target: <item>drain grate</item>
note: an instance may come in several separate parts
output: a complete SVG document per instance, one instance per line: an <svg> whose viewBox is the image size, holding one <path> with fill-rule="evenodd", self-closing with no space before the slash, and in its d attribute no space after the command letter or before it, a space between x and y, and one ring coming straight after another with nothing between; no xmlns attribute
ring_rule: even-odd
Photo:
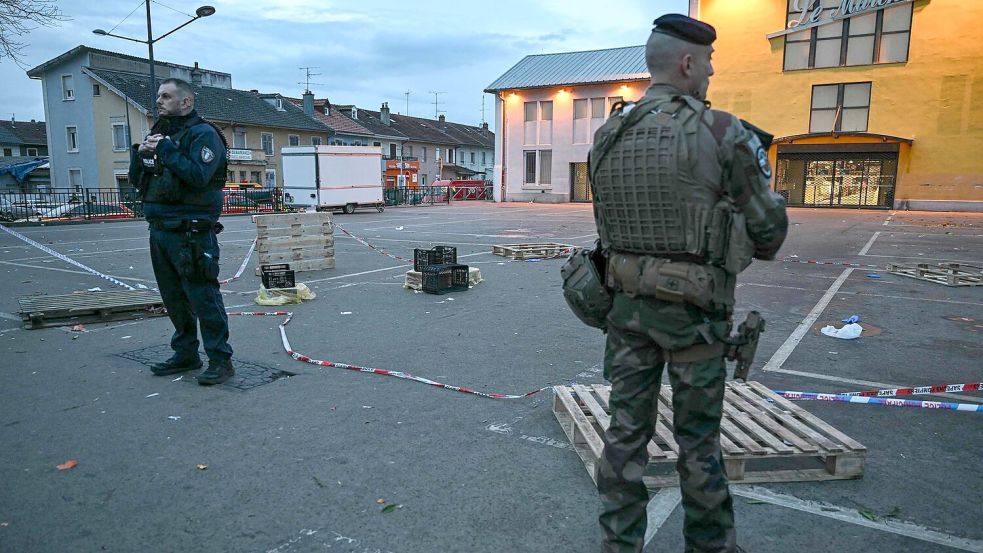
<svg viewBox="0 0 983 553"><path fill-rule="evenodd" d="M235 368L235 375L220 386L224 388L232 388L243 391L249 390L275 381L284 378L295 376L295 373L242 360L233 357L232 361ZM162 344L116 354L120 357L140 363L148 367L170 357L173 352L168 344ZM181 381L195 383L194 372L189 371Z"/></svg>

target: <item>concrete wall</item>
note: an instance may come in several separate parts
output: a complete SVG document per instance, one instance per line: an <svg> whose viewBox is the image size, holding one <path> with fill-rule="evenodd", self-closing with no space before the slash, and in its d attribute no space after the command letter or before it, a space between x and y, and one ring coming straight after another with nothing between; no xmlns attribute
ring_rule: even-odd
<svg viewBox="0 0 983 553"><path fill-rule="evenodd" d="M593 132L587 132L584 140L574 140L574 100L582 99L622 97L626 100L637 100L648 86L648 80L579 86L569 86L527 90L505 91L496 102L496 142L494 168L497 201L501 192L503 167L505 175L505 201L530 201L551 203L568 202L571 198L570 163L586 162L593 138ZM527 140L524 118L525 102L553 101L552 131L547 138L538 126L535 137ZM524 151L551 150L552 156L550 183L524 183ZM605 101L605 110L609 110L611 102Z"/></svg>
<svg viewBox="0 0 983 553"><path fill-rule="evenodd" d="M98 151L94 131L92 82L88 76L83 74L81 69L86 63L87 56L81 55L48 69L42 76L42 84L51 168L51 187L62 188L68 187L68 168L77 168L82 170L83 187L92 187L101 180L98 171ZM66 126L76 126L78 131L78 152L71 153L67 152L66 139ZM72 75L74 83L74 100L63 100L61 76Z"/></svg>
<svg viewBox="0 0 983 553"><path fill-rule="evenodd" d="M912 145L899 161L896 206L948 207L983 203L983 110L983 33L978 32L983 19L983 3L954 0L917 0L914 5L908 61L903 63L788 71L783 71L784 38L766 39L766 34L784 29L786 0L701 0L700 17L717 28L714 58L716 74L712 79L709 96L715 107L733 112L780 137L808 133L812 85L872 81L868 132L913 139Z"/></svg>

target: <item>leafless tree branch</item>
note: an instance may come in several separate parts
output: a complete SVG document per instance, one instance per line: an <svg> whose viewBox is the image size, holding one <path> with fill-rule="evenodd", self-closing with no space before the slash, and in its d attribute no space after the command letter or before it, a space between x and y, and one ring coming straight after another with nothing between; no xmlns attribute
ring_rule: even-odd
<svg viewBox="0 0 983 553"><path fill-rule="evenodd" d="M22 50L28 45L22 39L33 30L41 26L54 27L60 22L68 20L57 6L56 0L0 0L0 63L5 57L23 68Z"/></svg>

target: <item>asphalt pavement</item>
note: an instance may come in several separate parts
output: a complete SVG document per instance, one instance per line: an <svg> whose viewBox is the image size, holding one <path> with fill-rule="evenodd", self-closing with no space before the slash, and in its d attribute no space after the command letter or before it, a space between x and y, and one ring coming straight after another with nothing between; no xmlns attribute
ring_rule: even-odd
<svg viewBox="0 0 983 553"><path fill-rule="evenodd" d="M492 400L398 378L297 362L284 352L277 327L282 317L231 317L233 359L252 380L209 388L195 385L190 377L154 377L141 361L166 351L172 328L164 317L37 330L21 329L17 298L33 294L62 294L114 285L0 232L0 494L0 552L321 552L382 553L599 551L597 490L552 413L549 388L524 399ZM487 393L521 394L555 384L602 383L603 334L578 322L562 300L559 271L563 260L513 261L491 254L493 244L552 242L589 247L596 237L590 205L457 203L451 206L403 208L335 216L336 224L380 249L407 260L415 247L456 246L460 262L480 268L483 281L469 290L437 296L404 289L406 265L335 230L336 269L297 274L318 298L286 308L295 314L286 330L293 349L312 358L403 372ZM791 233L776 262L755 262L739 278L737 318L754 308L768 320L750 378L780 391L834 392L983 381L983 286L951 287L887 273L886 263L983 263L983 214L791 209ZM749 553L866 551L983 552L982 413L920 408L805 401L798 404L868 448L864 476L856 480L734 486L739 542ZM132 285L154 286L144 221L116 221L78 225L19 226L13 229L65 256ZM682 551L682 512L676 490L666 488L653 496L648 551ZM249 216L223 217L221 278L233 276L256 234ZM255 258L242 278L224 287L227 309L253 311L274 310L256 305ZM866 333L848 342L823 335L819 328L857 314ZM908 397L906 399L983 404L983 392ZM71 459L75 468L56 468Z"/></svg>

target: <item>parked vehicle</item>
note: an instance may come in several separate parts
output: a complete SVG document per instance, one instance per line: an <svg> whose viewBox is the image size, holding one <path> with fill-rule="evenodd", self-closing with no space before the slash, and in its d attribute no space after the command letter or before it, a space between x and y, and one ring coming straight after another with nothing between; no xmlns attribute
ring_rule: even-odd
<svg viewBox="0 0 983 553"><path fill-rule="evenodd" d="M372 207L381 212L384 208L382 177L382 152L379 146L304 146L282 148L284 188L284 205L294 208L314 208L320 211L340 209L346 214L350 214L360 207Z"/></svg>
<svg viewBox="0 0 983 553"><path fill-rule="evenodd" d="M21 219L25 219L39 215L40 211L27 205L15 204L11 203L8 199L0 197L0 220L9 221L13 221Z"/></svg>
<svg viewBox="0 0 983 553"><path fill-rule="evenodd" d="M134 212L124 205L119 203L101 203L86 202L82 203L70 203L59 206L44 212L40 216L41 220L65 220L94 219L98 220L109 219L130 219L135 218Z"/></svg>

